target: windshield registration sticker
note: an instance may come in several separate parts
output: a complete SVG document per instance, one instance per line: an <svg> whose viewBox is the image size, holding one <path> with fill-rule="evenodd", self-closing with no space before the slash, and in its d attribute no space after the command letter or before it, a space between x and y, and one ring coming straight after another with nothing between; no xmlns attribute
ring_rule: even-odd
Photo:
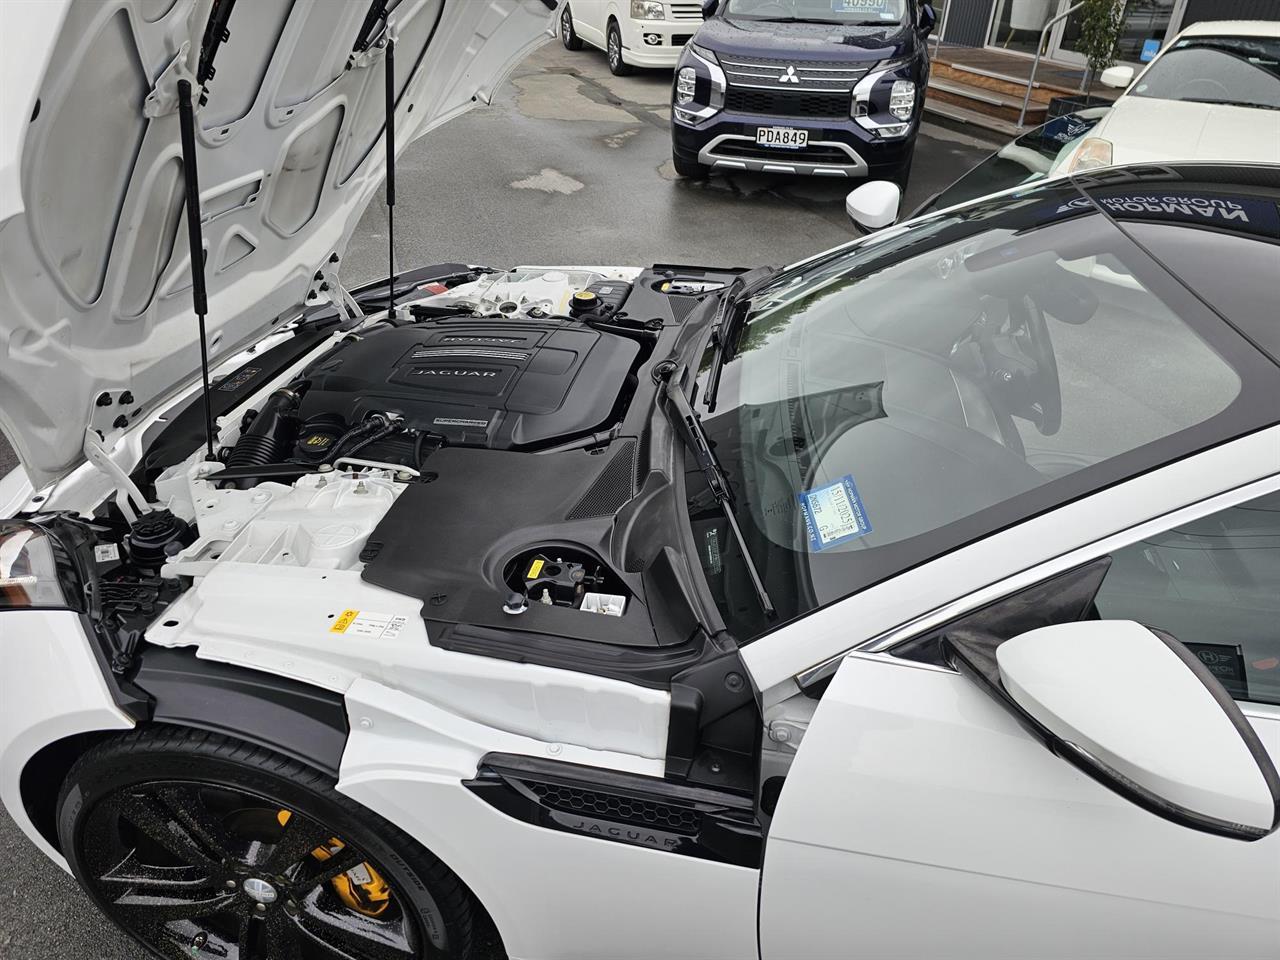
<svg viewBox="0 0 1280 960"><path fill-rule="evenodd" d="M837 482L797 494L802 509L810 552L818 552L871 533L872 527L852 476L846 475Z"/></svg>
<svg viewBox="0 0 1280 960"><path fill-rule="evenodd" d="M845 13L875 16L885 20L898 20L897 3L892 0L832 0L832 11L836 13Z"/></svg>

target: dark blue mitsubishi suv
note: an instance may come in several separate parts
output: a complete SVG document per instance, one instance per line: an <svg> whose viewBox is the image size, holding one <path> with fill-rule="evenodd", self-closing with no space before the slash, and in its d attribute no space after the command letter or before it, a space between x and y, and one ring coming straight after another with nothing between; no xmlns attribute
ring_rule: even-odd
<svg viewBox="0 0 1280 960"><path fill-rule="evenodd" d="M928 36L937 18L931 5L917 0L704 0L707 19L682 54L677 67L672 96L673 161L679 176L701 178L713 171L754 171L892 180L904 187L909 173L929 72Z"/></svg>

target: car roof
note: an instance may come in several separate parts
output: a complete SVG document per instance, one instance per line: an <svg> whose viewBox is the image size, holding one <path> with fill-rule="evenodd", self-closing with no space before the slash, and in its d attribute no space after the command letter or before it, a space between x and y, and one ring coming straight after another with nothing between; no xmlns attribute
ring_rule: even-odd
<svg viewBox="0 0 1280 960"><path fill-rule="evenodd" d="M1275 278L1280 269L1280 164L1235 164L1177 163L1132 165L1091 171L1071 177L1072 182L1123 229L1138 224L1179 228L1180 242L1153 249L1151 237L1139 238L1151 254L1273 362L1280 364L1280 301ZM1214 241L1213 234L1233 236L1247 245Z"/></svg>
<svg viewBox="0 0 1280 960"><path fill-rule="evenodd" d="M1225 20L1221 21L1203 21L1190 25L1179 33L1175 39L1197 36L1243 36L1280 37L1280 21L1246 20Z"/></svg>

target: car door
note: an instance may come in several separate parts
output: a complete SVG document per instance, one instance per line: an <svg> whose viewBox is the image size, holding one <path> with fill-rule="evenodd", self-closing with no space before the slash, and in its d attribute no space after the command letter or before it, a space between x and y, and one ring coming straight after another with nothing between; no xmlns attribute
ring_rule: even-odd
<svg viewBox="0 0 1280 960"><path fill-rule="evenodd" d="M885 653L848 655L825 691L785 780L770 829L763 870L760 927L762 960L837 958L1079 958L1189 960L1280 956L1280 833L1250 843L1195 831L1138 807L1052 753L976 683L951 669L935 644L938 631ZM1174 633L1236 698L1274 762L1280 763L1280 483L1269 481L1264 492L1104 555L1072 574L1089 585L1085 618L1131 619ZM1037 616L1075 589L1060 574L970 616Z"/></svg>
<svg viewBox="0 0 1280 960"><path fill-rule="evenodd" d="M571 0L570 5L574 20L575 29L582 39L600 48L605 47L605 19L607 0Z"/></svg>

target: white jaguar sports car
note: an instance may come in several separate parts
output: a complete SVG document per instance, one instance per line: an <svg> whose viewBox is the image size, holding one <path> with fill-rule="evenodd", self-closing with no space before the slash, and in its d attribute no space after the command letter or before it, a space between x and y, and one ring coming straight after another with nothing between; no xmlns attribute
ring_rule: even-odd
<svg viewBox="0 0 1280 960"><path fill-rule="evenodd" d="M556 16L541 0L403 0L398 4L119 0L10 2L0 48L0 422L24 464L20 509L0 526L0 797L21 830L152 957L233 960L403 960L470 955L482 927L518 960L822 960L826 958L1273 958L1280 940L1280 167L1148 165L1097 170L932 212L787 268L428 265L349 291L340 280L347 239L410 138L482 101Z"/></svg>

